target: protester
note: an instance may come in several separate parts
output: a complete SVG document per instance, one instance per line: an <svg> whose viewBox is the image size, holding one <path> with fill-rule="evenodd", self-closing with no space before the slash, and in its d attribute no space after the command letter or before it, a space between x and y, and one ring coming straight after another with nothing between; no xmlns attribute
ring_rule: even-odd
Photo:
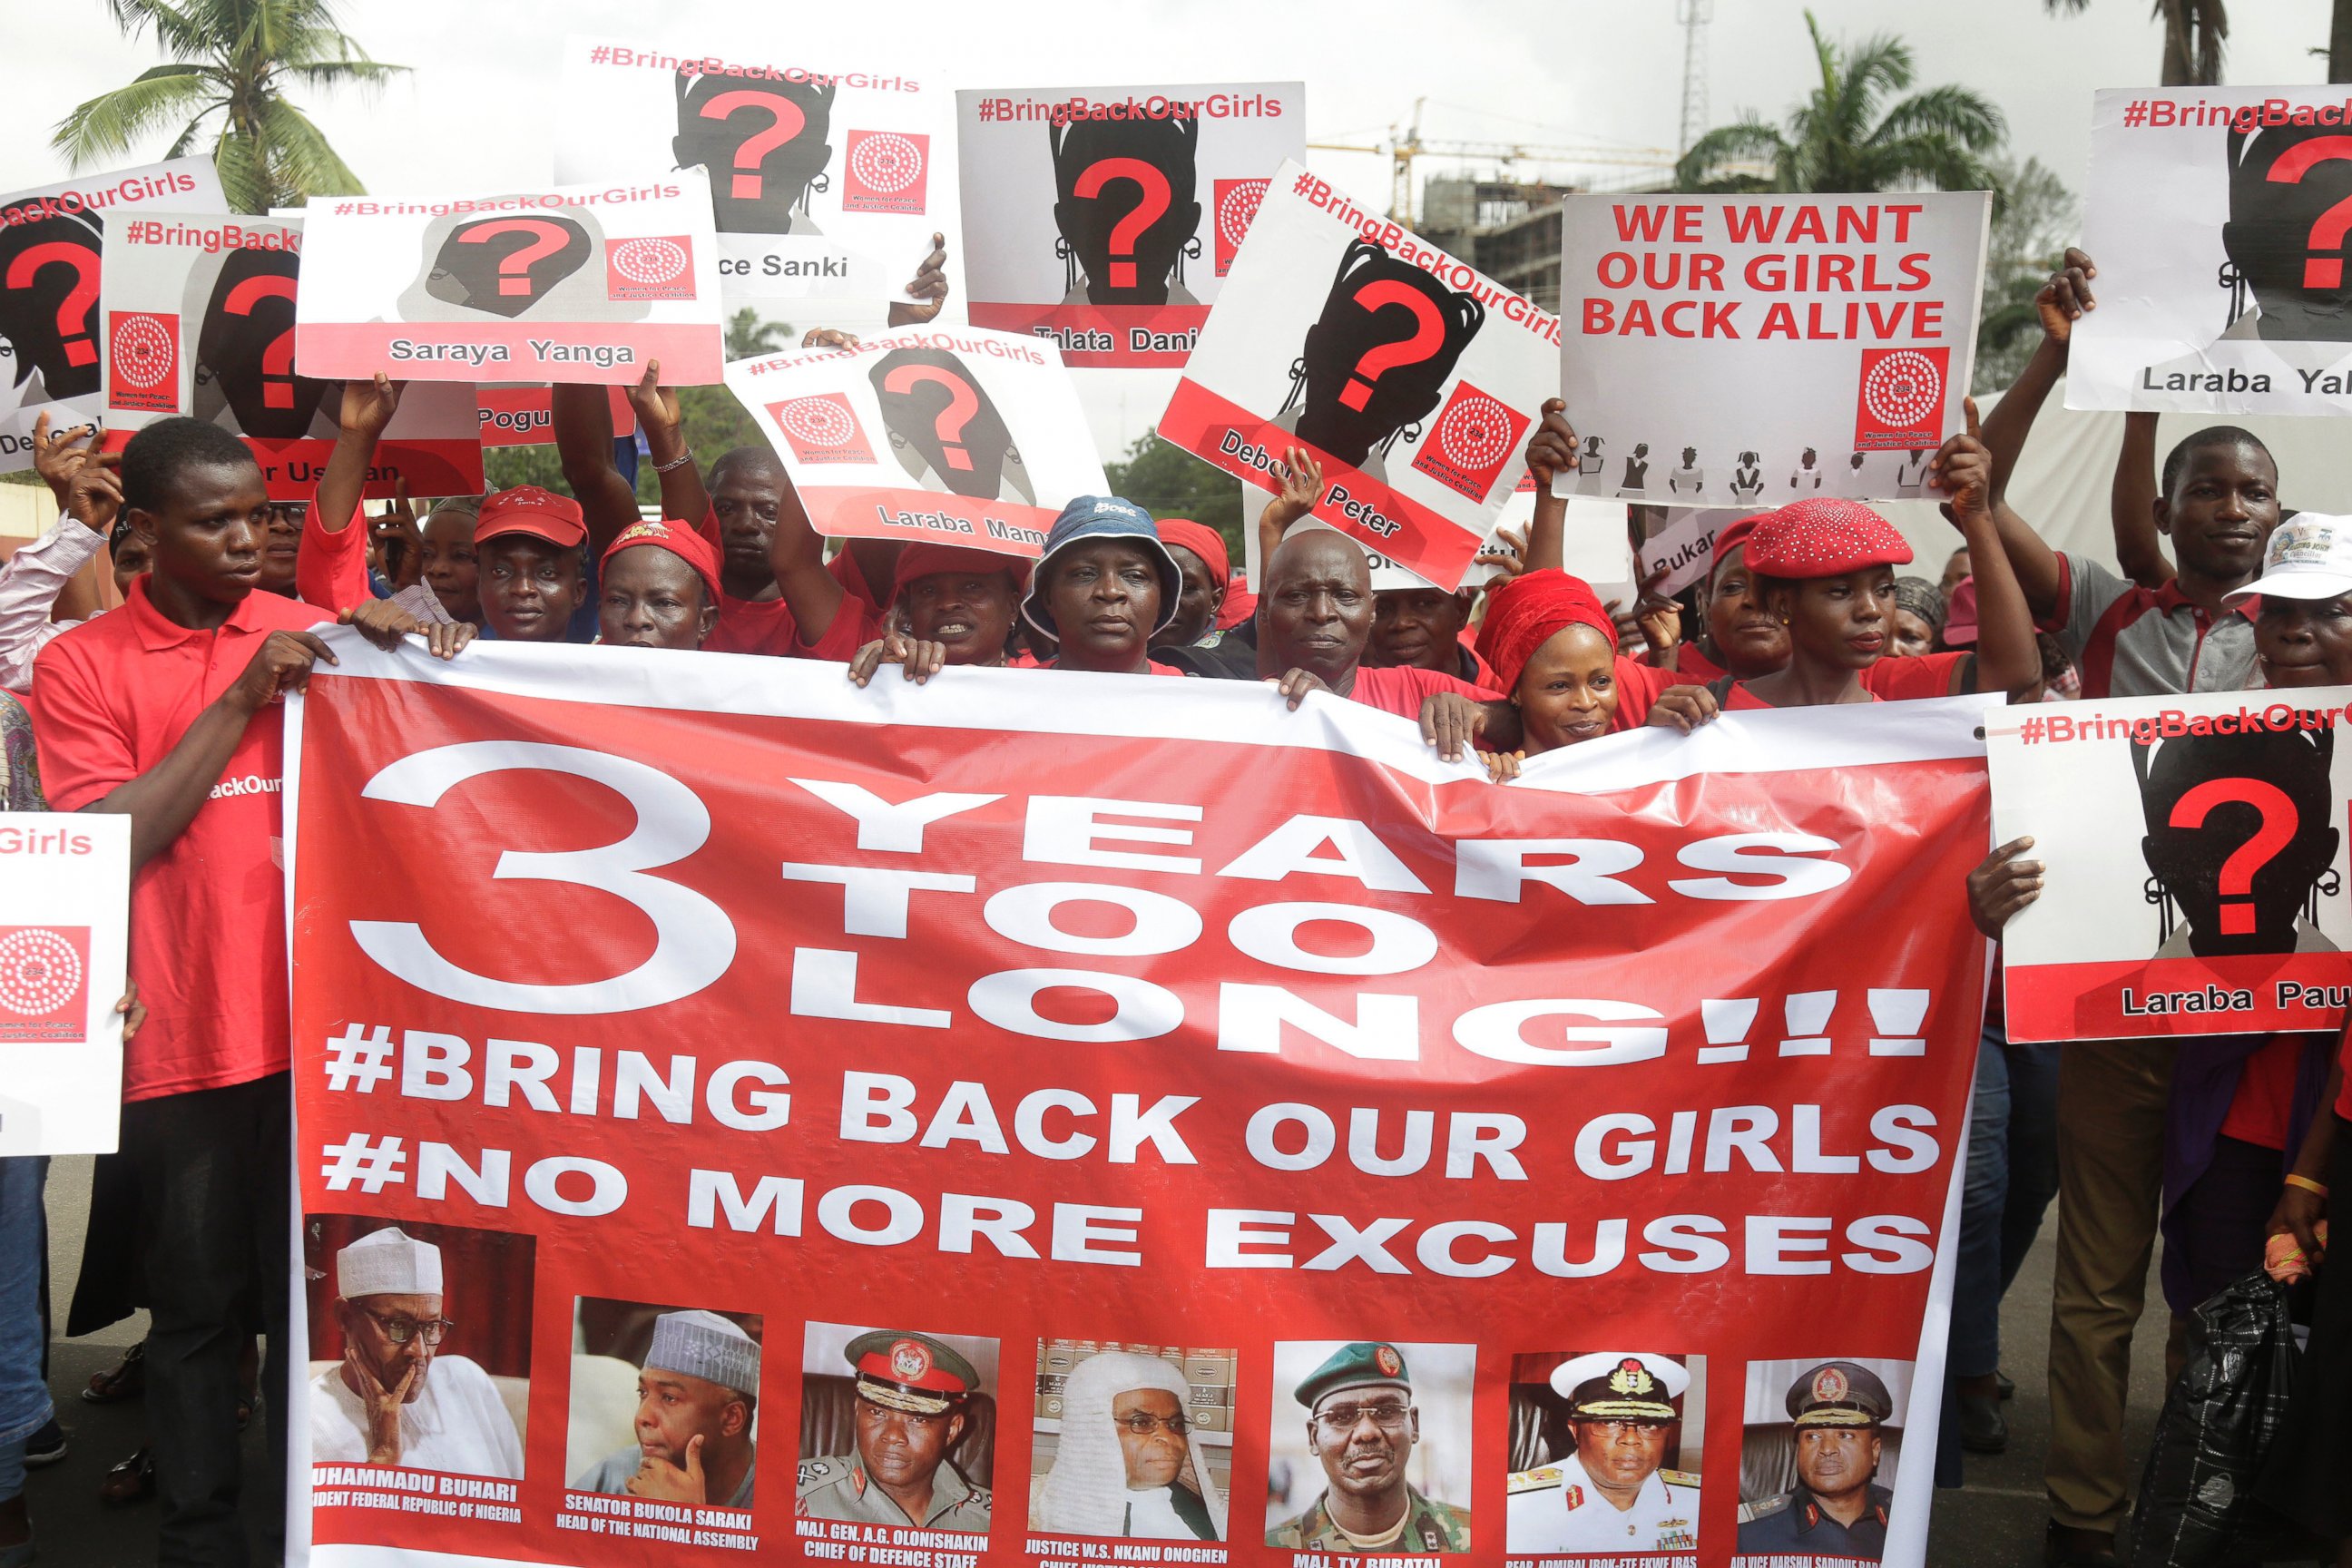
<svg viewBox="0 0 2352 1568"><path fill-rule="evenodd" d="M284 1477L287 1182L290 1166L284 881L278 867L281 692L303 687L316 660L337 661L310 627L326 616L308 605L257 593L270 522L261 474L241 442L215 425L177 417L146 426L124 448L120 478L124 518L152 551L152 567L122 608L56 638L37 658L34 689L42 763L53 806L130 815L132 868L130 970L155 1013L125 1060L121 1143L138 1171L150 1328L146 1365L166 1560L236 1562L245 1558L235 1416L237 1355L250 1312L261 1317L272 1347L264 1401L271 1450L261 1487L272 1491ZM387 647L421 627L388 603L355 611L352 623ZM434 627L429 646L445 658L462 645L464 628ZM271 1502L263 1557L275 1556L280 1510Z"/></svg>
<svg viewBox="0 0 2352 1568"><path fill-rule="evenodd" d="M1619 702L1617 631L1612 618L1586 583L1556 569L1543 568L1523 574L1490 594L1479 640L1481 655L1520 717L1523 754L1533 754L1597 738L1610 730Z"/></svg>
<svg viewBox="0 0 2352 1568"><path fill-rule="evenodd" d="M1919 658L1936 651L1946 614L1946 597L1922 577L1901 577L1895 582L1895 604L1887 654L1891 658Z"/></svg>
<svg viewBox="0 0 2352 1568"><path fill-rule="evenodd" d="M483 620L479 590L478 557L474 541L481 503L477 498L449 498L436 502L422 524L417 543L417 581L394 592L391 599L428 625L437 621L460 622L479 627Z"/></svg>
<svg viewBox="0 0 2352 1568"><path fill-rule="evenodd" d="M116 456L97 451L101 433L94 424L50 435L47 412L37 417L32 441L36 471L48 486L61 511L58 521L41 538L16 551L0 568L0 689L19 693L30 690L35 657L49 641L79 622L53 620L53 611L68 584L107 542L121 504Z"/></svg>
<svg viewBox="0 0 2352 1568"><path fill-rule="evenodd" d="M2051 1511L2046 1551L2055 1568L2110 1563L2133 1481L2123 1442L2130 1342L2144 1304L2146 1269L2157 1232L2175 1042L2160 1039L2070 1042L2060 1054L2056 1114L2068 1135L2058 1142L2059 1219L2049 1359L2053 1429L2044 1477ZM2054 552L2006 507L1997 508L2000 547L2042 629L2053 633L2079 671L2084 698L2243 689L2254 673L2254 626L2244 606L2225 602L2257 575L2279 511L2276 466L2257 437L2230 426L2193 432L2167 455L2148 513L2177 555L2177 576L2155 590L2128 582L2086 558ZM1983 426L1998 497L2051 390L2064 371L2074 322L2095 307L2093 259L2072 249L2035 300L2044 337ZM1981 581L1989 556L1980 549L1972 556Z"/></svg>
<svg viewBox="0 0 2352 1568"><path fill-rule="evenodd" d="M863 687L883 661L901 664L907 678L921 683L948 665L1003 666L1016 628L1015 618L1029 577L1026 563L1013 558L971 549L918 542L901 548L890 599L894 613L907 626L903 635L893 624L879 639L866 643L848 660L850 679ZM860 615L858 630L868 631L883 626L879 616ZM828 634L827 647L837 640Z"/></svg>
<svg viewBox="0 0 2352 1568"><path fill-rule="evenodd" d="M486 497L478 515L475 535L479 588L486 633L501 640L548 643L574 641L573 618L593 589L583 552L590 536L578 502L534 486L520 486Z"/></svg>
<svg viewBox="0 0 2352 1568"><path fill-rule="evenodd" d="M624 530L606 551L600 574L599 640L603 645L696 650L705 647L720 616L722 594L719 563L705 538L683 523L664 520L641 521Z"/></svg>
<svg viewBox="0 0 2352 1568"><path fill-rule="evenodd" d="M262 591L290 599L298 596L297 582L299 554L309 508L303 504L274 501L268 510L268 535L262 553L262 572L257 586Z"/></svg>
<svg viewBox="0 0 2352 1568"><path fill-rule="evenodd" d="M1224 539L1213 529L1185 518L1157 519L1161 542L1177 563L1183 583L1175 617L1153 637L1153 647L1191 647L1216 637L1231 572Z"/></svg>
<svg viewBox="0 0 2352 1568"><path fill-rule="evenodd" d="M1172 620L1181 590L1180 569L1160 540L1155 523L1146 510L1118 497L1077 497L1065 507L1051 529L1021 608L1024 620L1040 633L1057 640L1058 652L1050 668L1109 673L1182 676L1182 671L1148 658L1149 638Z"/></svg>

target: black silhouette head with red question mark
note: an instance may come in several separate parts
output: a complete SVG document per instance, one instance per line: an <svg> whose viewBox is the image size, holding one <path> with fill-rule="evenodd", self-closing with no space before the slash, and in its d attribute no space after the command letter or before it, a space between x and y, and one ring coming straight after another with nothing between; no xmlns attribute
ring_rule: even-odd
<svg viewBox="0 0 2352 1568"><path fill-rule="evenodd" d="M1486 306L1472 295L1450 289L1430 273L1397 259L1370 240L1354 239L1346 247L1320 315L1306 334L1303 353L1304 398L1295 432L1321 451L1350 466L1361 466L1372 447L1433 411L1459 357L1484 323Z"/></svg>
<svg viewBox="0 0 2352 1568"><path fill-rule="evenodd" d="M2300 921L2334 861L2341 835L2333 825L2332 731L2299 729L2190 736L2131 742L2146 827L2141 847L2148 870L2187 921L2186 946L2197 957L2296 952Z"/></svg>
<svg viewBox="0 0 2352 1568"><path fill-rule="evenodd" d="M837 89L830 83L769 81L680 72L674 77L677 127L672 149L678 168L703 166L709 175L718 232L775 234L816 232L807 218L810 194L827 189L827 170L835 151L828 140L831 110Z"/></svg>
<svg viewBox="0 0 2352 1568"><path fill-rule="evenodd" d="M1007 484L1026 497L1030 488L1007 423L989 395L957 354L943 349L906 346L886 352L868 370L889 443L901 465L923 486L973 499L1003 500Z"/></svg>
<svg viewBox="0 0 2352 1568"><path fill-rule="evenodd" d="M496 216L458 225L448 231L432 264L425 289L444 302L513 319L526 312L546 297L551 289L588 263L595 246L586 227L575 218L547 212Z"/></svg>
<svg viewBox="0 0 2352 1568"><path fill-rule="evenodd" d="M1165 305L1179 257L1193 240L1202 212L1196 197L1199 121L1189 116L1118 120L1085 120L1048 128L1057 193L1054 216L1062 239L1084 270L1087 300L1096 305Z"/></svg>
<svg viewBox="0 0 2352 1568"><path fill-rule="evenodd" d="M264 440L288 440L308 435L328 384L292 374L294 305L299 257L286 251L240 248L226 254L199 326L195 347L200 395L205 383L227 404L242 434Z"/></svg>
<svg viewBox="0 0 2352 1568"><path fill-rule="evenodd" d="M13 384L22 388L37 373L48 398L60 399L92 395L100 390L101 369L99 348L101 226L94 214L57 214L0 229L0 338L5 338L11 353Z"/></svg>
<svg viewBox="0 0 2352 1568"><path fill-rule="evenodd" d="M2263 339L2352 341L2352 128L2287 125L2227 132L2231 214L2222 229L2223 249L2261 308L2254 330Z"/></svg>

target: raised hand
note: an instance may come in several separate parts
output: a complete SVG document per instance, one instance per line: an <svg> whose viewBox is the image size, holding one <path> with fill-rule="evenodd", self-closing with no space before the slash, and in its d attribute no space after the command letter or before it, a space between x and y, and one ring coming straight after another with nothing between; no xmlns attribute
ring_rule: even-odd
<svg viewBox="0 0 2352 1568"><path fill-rule="evenodd" d="M931 250L925 258L906 291L912 299L891 301L887 320L889 327L926 323L938 316L949 295L950 288L944 269L947 254L944 234L934 232Z"/></svg>
<svg viewBox="0 0 2352 1568"><path fill-rule="evenodd" d="M1551 398L1542 405L1540 423L1528 443L1525 460L1539 489L1549 489L1557 476L1577 472L1579 438L1566 417L1564 399Z"/></svg>
<svg viewBox="0 0 2352 1568"><path fill-rule="evenodd" d="M1930 460L1927 471L1928 484L1948 497L1947 514L1957 526L1979 518L1989 520L1992 457L1980 437L1980 423L1977 403L1972 397L1964 400L1965 433L1948 438Z"/></svg>
<svg viewBox="0 0 2352 1568"><path fill-rule="evenodd" d="M2063 346L2069 342L2074 323L2096 305L2090 285L2098 271L2091 258L2079 247L2069 247L2064 254L2063 266L2035 295L2036 312L2047 338Z"/></svg>
<svg viewBox="0 0 2352 1568"><path fill-rule="evenodd" d="M405 383L394 383L383 373L378 371L371 380L346 380L343 384L338 418L343 431L373 439L380 438L397 411Z"/></svg>

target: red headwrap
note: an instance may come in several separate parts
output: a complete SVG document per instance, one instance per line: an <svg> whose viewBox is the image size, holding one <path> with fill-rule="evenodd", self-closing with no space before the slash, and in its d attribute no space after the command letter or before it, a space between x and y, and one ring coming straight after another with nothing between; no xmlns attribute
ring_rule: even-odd
<svg viewBox="0 0 2352 1568"><path fill-rule="evenodd" d="M1755 532L1758 525L1771 513L1766 511L1748 514L1736 520L1719 531L1714 539L1708 575L1710 586L1714 575L1721 567L1721 563L1734 552L1747 545Z"/></svg>
<svg viewBox="0 0 2352 1568"><path fill-rule="evenodd" d="M1528 663L1550 637L1571 625L1590 626L1602 634L1614 649L1618 639L1612 620L1587 582L1559 570L1547 568L1525 573L1489 593L1476 651L1495 671L1502 692L1513 693Z"/></svg>
<svg viewBox="0 0 2352 1568"><path fill-rule="evenodd" d="M1198 557L1207 568L1213 584L1221 589L1227 585L1231 576L1229 555L1223 537L1215 530L1195 521L1182 519L1156 520L1159 535L1163 545L1185 548Z"/></svg>
<svg viewBox="0 0 2352 1568"><path fill-rule="evenodd" d="M1759 518L1748 546L1747 563L1754 573L1781 579L1802 580L1841 575L1875 566L1908 563L1914 552L1891 523L1868 506L1850 500L1817 497L1792 502Z"/></svg>
<svg viewBox="0 0 2352 1568"><path fill-rule="evenodd" d="M923 542L911 542L901 548L896 564L891 597L894 604L911 583L919 578L939 574L958 573L982 575L999 572L1011 574L1017 593L1027 584L1031 563L1023 558L971 548Z"/></svg>
<svg viewBox="0 0 2352 1568"><path fill-rule="evenodd" d="M697 530L684 522L664 520L639 521L623 530L604 553L604 561L608 563L620 552L633 547L649 546L667 550L682 560L697 574L704 586L708 605L716 608L721 602L719 563L714 550Z"/></svg>

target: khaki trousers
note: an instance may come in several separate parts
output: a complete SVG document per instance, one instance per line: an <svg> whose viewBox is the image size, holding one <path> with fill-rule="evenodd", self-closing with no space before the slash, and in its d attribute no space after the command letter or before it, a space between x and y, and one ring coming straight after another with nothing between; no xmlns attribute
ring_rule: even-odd
<svg viewBox="0 0 2352 1568"><path fill-rule="evenodd" d="M2057 1525L2113 1533L2122 1521L2132 1486L2124 1443L2131 1338L2142 1310L2159 1214L2165 1121L2175 1047L2167 1040L2070 1042L2061 1048L2057 1091L2059 1209L2049 1365L2052 1435L2044 1476L2052 1518Z"/></svg>

